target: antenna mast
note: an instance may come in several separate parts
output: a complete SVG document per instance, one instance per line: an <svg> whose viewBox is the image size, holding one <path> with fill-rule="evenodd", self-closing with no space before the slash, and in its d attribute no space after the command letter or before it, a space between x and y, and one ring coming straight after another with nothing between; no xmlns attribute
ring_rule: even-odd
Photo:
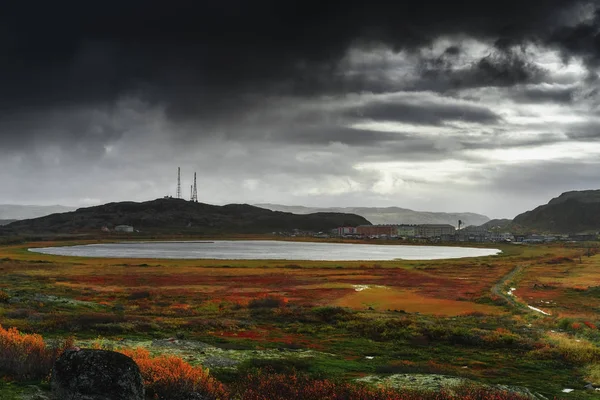
<svg viewBox="0 0 600 400"><path fill-rule="evenodd" d="M196 171L194 174L193 188L192 191L192 202L198 202L197 188L196 177Z"/></svg>
<svg viewBox="0 0 600 400"><path fill-rule="evenodd" d="M177 186L176 198L179 199L183 198L182 197L181 188L180 167L178 167L178 171Z"/></svg>

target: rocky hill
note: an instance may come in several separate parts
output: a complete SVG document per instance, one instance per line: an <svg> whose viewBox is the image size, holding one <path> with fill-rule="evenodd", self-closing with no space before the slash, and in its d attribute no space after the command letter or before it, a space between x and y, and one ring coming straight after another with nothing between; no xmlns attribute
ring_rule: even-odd
<svg viewBox="0 0 600 400"><path fill-rule="evenodd" d="M572 233L593 232L600 231L600 190L588 190L584 191L574 191L563 193L558 197L550 200L548 204L539 206L533 210L523 213L514 218L513 224L520 227L543 232L564 233Z"/></svg>
<svg viewBox="0 0 600 400"><path fill-rule="evenodd" d="M276 211L292 212L298 214L305 214L319 212L333 212L350 213L362 216L370 221L374 224L450 224L456 227L459 219L463 222L463 226L472 225L481 225L490 220L487 216L474 213L455 213L433 212L425 212L396 207L356 207L334 208L315 208L299 206L288 206L276 204L257 204L257 206Z"/></svg>
<svg viewBox="0 0 600 400"><path fill-rule="evenodd" d="M355 226L371 223L364 218L353 214L335 213L316 213L304 215L273 211L245 204L234 204L218 206L201 203L195 203L183 200L168 198L139 203L133 202L120 202L79 209L72 212L61 213L33 219L16 221L5 227L15 232L71 233L96 232L105 226L109 228L119 225L130 225L141 231L152 232L265 233L276 231L287 231L295 229L311 231L327 231L339 226Z"/></svg>

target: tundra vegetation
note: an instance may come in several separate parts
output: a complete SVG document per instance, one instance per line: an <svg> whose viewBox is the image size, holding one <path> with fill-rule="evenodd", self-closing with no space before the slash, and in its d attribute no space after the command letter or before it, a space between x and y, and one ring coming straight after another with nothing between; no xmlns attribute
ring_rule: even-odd
<svg viewBox="0 0 600 400"><path fill-rule="evenodd" d="M174 260L74 258L28 253L27 248L68 243L32 243L6 244L0 247L0 370L0 398L21 399L35 386L45 391L53 360L68 346L109 348L130 355L140 366L150 399L173 399L195 390L212 399L493 399L520 399L535 396L595 399L598 393L587 384L600 385L600 257L593 248L573 244L520 246L501 245L502 255L452 260L361 262Z"/></svg>

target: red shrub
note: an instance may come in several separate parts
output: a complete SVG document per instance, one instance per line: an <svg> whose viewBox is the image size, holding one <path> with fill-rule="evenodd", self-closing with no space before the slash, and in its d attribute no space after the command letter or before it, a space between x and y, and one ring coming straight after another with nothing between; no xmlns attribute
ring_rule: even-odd
<svg viewBox="0 0 600 400"><path fill-rule="evenodd" d="M165 356L151 357L148 350L137 348L135 349L122 349L118 351L132 358L139 366L148 394L156 399L173 400L181 398L187 398L192 393L201 393L206 399L217 400L229 399L228 393L224 386L215 379L209 376L208 372L200 367L194 367L177 357L171 356Z"/></svg>
<svg viewBox="0 0 600 400"><path fill-rule="evenodd" d="M595 325L592 323L588 321L584 321L584 323L588 328L593 329L597 329L596 325Z"/></svg>

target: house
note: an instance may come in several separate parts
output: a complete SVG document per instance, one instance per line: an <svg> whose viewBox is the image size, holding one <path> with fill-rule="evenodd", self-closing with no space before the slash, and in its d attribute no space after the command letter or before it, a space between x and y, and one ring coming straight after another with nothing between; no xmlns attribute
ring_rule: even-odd
<svg viewBox="0 0 600 400"><path fill-rule="evenodd" d="M441 237L444 235L452 235L456 233L455 227L449 224L423 224L416 226L416 235L419 237L432 238L437 237Z"/></svg>
<svg viewBox="0 0 600 400"><path fill-rule="evenodd" d="M116 232L128 233L132 233L134 232L134 228L132 226L126 225L119 225L114 228L115 233Z"/></svg>
<svg viewBox="0 0 600 400"><path fill-rule="evenodd" d="M356 228L354 227L339 227L335 229L334 230L334 234L338 236L355 235L356 233Z"/></svg>
<svg viewBox="0 0 600 400"><path fill-rule="evenodd" d="M415 225L397 225L397 233L396 233L398 237L409 238L415 237L417 233L417 226Z"/></svg>
<svg viewBox="0 0 600 400"><path fill-rule="evenodd" d="M397 229L395 225L361 225L356 228L356 233L359 235L369 237L393 237L397 236Z"/></svg>

